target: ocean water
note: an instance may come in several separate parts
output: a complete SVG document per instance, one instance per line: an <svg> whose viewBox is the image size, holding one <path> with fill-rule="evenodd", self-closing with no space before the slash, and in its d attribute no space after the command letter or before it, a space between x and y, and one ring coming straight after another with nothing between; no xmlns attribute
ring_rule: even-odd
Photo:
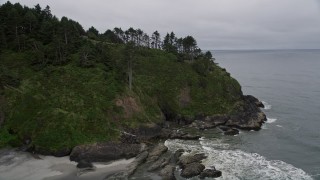
<svg viewBox="0 0 320 180"><path fill-rule="evenodd" d="M186 148L192 151L205 152L210 157L204 163L208 166L214 165L218 169L222 170L224 176L218 179L298 179L320 179L320 50L265 50L263 51L212 51L217 63L231 73L231 76L238 80L242 87L243 94L249 94L253 95L262 101L266 105L263 111L267 114L268 121L263 125L262 130L256 132L252 131L241 131L239 135L235 136L222 136L220 131L214 130L210 130L206 131L201 141L191 141L171 140L166 142L167 146L173 151L180 148Z"/></svg>
<svg viewBox="0 0 320 180"><path fill-rule="evenodd" d="M268 118L268 121L263 130L252 135L248 135L243 137L245 144L240 148L249 151L256 152L270 159L280 160L302 169L316 179L320 179L320 77L320 50L279 50L273 51L269 51L214 51L214 54L220 66L227 68L234 78L238 80L242 86L244 94L251 94L263 101L267 105L265 112Z"/></svg>

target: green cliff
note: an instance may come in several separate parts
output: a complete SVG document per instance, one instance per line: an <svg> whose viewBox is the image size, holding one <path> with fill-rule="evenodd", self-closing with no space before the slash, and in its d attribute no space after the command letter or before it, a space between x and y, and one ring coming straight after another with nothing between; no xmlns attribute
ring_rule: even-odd
<svg viewBox="0 0 320 180"><path fill-rule="evenodd" d="M173 33L167 35L162 43L156 31L147 41L139 30L130 29L122 34L118 27L100 34L93 27L84 32L80 24L64 17L60 21L48 11L49 7L42 9L38 5L33 8L21 7L21 5L7 3L0 6L1 21L0 36L0 81L1 94L0 135L0 146L19 146L27 141L36 149L55 151L65 148L71 148L77 145L118 139L121 129L125 127L137 127L142 124L153 123L159 123L179 117L193 117L199 115L232 114L242 102L242 94L240 84L223 69L214 63L214 59L207 53L202 53L191 36L184 38L176 38Z"/></svg>

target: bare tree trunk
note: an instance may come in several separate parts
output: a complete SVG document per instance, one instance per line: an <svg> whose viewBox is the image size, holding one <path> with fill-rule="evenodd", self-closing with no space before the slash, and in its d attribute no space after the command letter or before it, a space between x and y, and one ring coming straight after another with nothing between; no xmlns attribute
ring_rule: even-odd
<svg viewBox="0 0 320 180"><path fill-rule="evenodd" d="M18 32L18 27L16 24L16 29L15 33L18 45L19 52L20 50L21 52L20 43Z"/></svg>
<svg viewBox="0 0 320 180"><path fill-rule="evenodd" d="M65 43L67 46L68 42L66 30L64 34L65 38Z"/></svg>
<svg viewBox="0 0 320 180"><path fill-rule="evenodd" d="M132 81L133 77L132 62L132 55L130 55L128 65L128 75L129 85L129 89L132 90Z"/></svg>

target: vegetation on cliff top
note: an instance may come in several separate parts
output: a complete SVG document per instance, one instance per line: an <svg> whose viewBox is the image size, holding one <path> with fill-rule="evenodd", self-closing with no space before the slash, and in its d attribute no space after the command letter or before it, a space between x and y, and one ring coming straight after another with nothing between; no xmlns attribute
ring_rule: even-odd
<svg viewBox="0 0 320 180"><path fill-rule="evenodd" d="M12 4L8 2L0 6L0 76L0 147L9 145L16 146L29 139L34 148L55 151L64 148L70 148L76 145L117 139L122 127L135 127L145 123L161 123L165 117L168 121L182 115L193 117L200 113L210 115L217 114L232 113L241 99L242 94L240 85L226 71L215 64L210 52L203 53L197 46L196 40L191 36L183 38L177 38L173 32L167 34L162 41L160 34L156 30L150 37L140 29L129 28L125 32L118 27L101 34L93 27L85 31L79 23L65 17L59 19L52 15L49 7L42 9L38 4L33 8L23 7L19 4Z"/></svg>

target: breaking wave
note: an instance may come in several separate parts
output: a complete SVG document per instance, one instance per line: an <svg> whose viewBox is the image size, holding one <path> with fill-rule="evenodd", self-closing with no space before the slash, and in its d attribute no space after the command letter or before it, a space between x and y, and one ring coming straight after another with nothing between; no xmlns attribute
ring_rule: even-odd
<svg viewBox="0 0 320 180"><path fill-rule="evenodd" d="M270 110L272 107L273 106L264 101L262 101L262 102L264 106L265 111L266 110Z"/></svg>
<svg viewBox="0 0 320 180"><path fill-rule="evenodd" d="M270 124L275 122L276 121L278 120L275 118L267 118L266 124L267 123L269 123Z"/></svg>
<svg viewBox="0 0 320 180"><path fill-rule="evenodd" d="M228 149L231 147L225 143L219 144L215 141L203 139L205 140L195 142L176 140L166 140L165 145L170 149L168 150L174 151L180 148L186 149L190 151L203 152L209 157L202 162L207 167L214 166L223 173L222 177L216 179L227 180L239 180L243 179L252 180L268 179L283 180L289 179L296 180L312 180L312 177L302 170L297 168L292 165L279 160L268 160L264 157L256 153L250 153L242 151L238 149Z"/></svg>

